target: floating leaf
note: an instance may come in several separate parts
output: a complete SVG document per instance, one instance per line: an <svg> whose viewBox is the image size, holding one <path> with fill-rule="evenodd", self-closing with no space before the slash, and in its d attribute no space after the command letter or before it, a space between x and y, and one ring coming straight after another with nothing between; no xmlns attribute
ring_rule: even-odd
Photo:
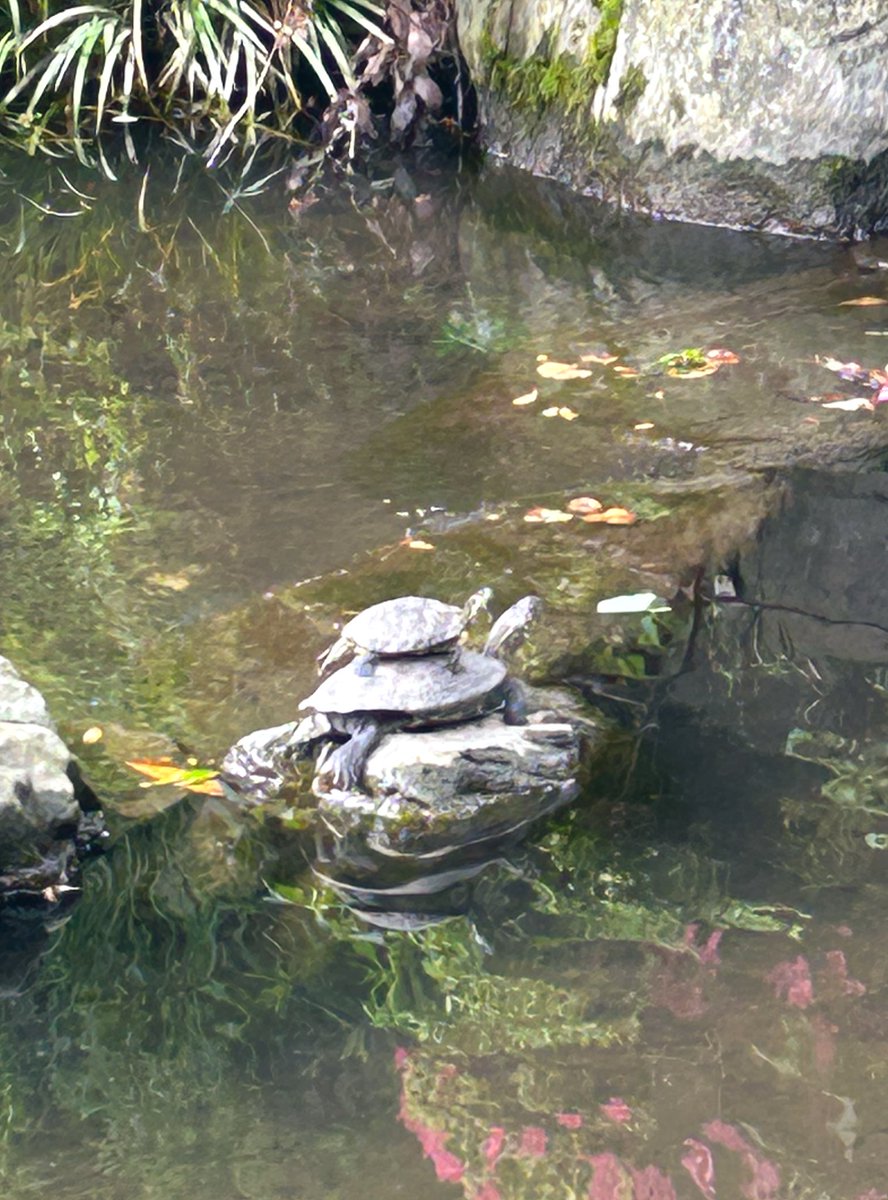
<svg viewBox="0 0 888 1200"><path fill-rule="evenodd" d="M204 794L222 795L221 785L217 782L219 773L213 769L178 766L169 759L143 760L127 760L126 765L149 778L141 786L146 787L175 785L189 791L200 792Z"/></svg>
<svg viewBox="0 0 888 1200"><path fill-rule="evenodd" d="M609 365L617 362L619 356L607 353L600 353L591 352L579 355L580 362L602 365Z"/></svg>
<svg viewBox="0 0 888 1200"><path fill-rule="evenodd" d="M596 606L596 612L602 614L618 614L648 612L661 612L670 610L670 606L653 592L646 591L638 593L621 595L608 598L598 602Z"/></svg>
<svg viewBox="0 0 888 1200"><path fill-rule="evenodd" d="M600 512L585 514L581 519L587 523L601 523L617 525L633 525L637 520L636 514L622 507L614 506Z"/></svg>
<svg viewBox="0 0 888 1200"><path fill-rule="evenodd" d="M613 367L614 372L624 378L630 378L639 376L640 372L636 368L620 364L619 364Z"/></svg>
<svg viewBox="0 0 888 1200"><path fill-rule="evenodd" d="M191 586L191 580L183 573L178 574L158 572L155 572L146 577L146 582L153 586L165 588L176 592L185 590Z"/></svg>
<svg viewBox="0 0 888 1200"><path fill-rule="evenodd" d="M702 366L685 368L678 365L667 368L667 374L672 377L689 378L699 378L708 376L717 372L719 368L718 363L707 363Z"/></svg>
<svg viewBox="0 0 888 1200"><path fill-rule="evenodd" d="M534 403L538 398L539 392L535 387L532 391L521 395L511 401L514 406L524 406Z"/></svg>
<svg viewBox="0 0 888 1200"><path fill-rule="evenodd" d="M411 538L403 540L401 544L409 549L417 551L432 551L435 549L434 545L421 539Z"/></svg>
<svg viewBox="0 0 888 1200"><path fill-rule="evenodd" d="M83 744L89 745L94 744L100 741L104 735L101 727L97 726L93 726L85 730L81 739Z"/></svg>
<svg viewBox="0 0 888 1200"><path fill-rule="evenodd" d="M554 361L546 359L538 364L537 372L541 377L561 381L589 378L593 372L587 369L580 368L575 364Z"/></svg>
<svg viewBox="0 0 888 1200"><path fill-rule="evenodd" d="M862 307L878 306L888 304L888 299L872 296L865 296L847 300L839 303L839 306Z"/></svg>
<svg viewBox="0 0 888 1200"><path fill-rule="evenodd" d="M644 431L652 429L655 427L654 423L650 421L643 421L635 424L633 428L634 431Z"/></svg>
<svg viewBox="0 0 888 1200"><path fill-rule="evenodd" d="M740 359L738 355L730 350L722 348L713 348L705 351L705 357L712 362L716 362L721 365L731 365L739 363Z"/></svg>
<svg viewBox="0 0 888 1200"><path fill-rule="evenodd" d="M530 523L560 523L570 521L574 518L571 513L563 511L540 507L533 507L524 514L524 521Z"/></svg>
<svg viewBox="0 0 888 1200"><path fill-rule="evenodd" d="M563 406L558 409L558 416L563 419L570 422L571 421L576 420L579 414L568 406Z"/></svg>
<svg viewBox="0 0 888 1200"><path fill-rule="evenodd" d="M836 409L846 411L858 411L863 409L872 411L874 407L873 403L869 398L861 397L856 397L823 403L820 407L831 409Z"/></svg>
<svg viewBox="0 0 888 1200"><path fill-rule="evenodd" d="M600 501L593 497L589 496L578 496L567 502L566 509L573 513L582 514L595 513L603 511L604 506Z"/></svg>

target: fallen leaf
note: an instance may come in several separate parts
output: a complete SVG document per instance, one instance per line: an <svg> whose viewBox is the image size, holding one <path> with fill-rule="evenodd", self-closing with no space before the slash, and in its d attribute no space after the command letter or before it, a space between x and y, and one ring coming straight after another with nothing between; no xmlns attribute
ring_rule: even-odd
<svg viewBox="0 0 888 1200"><path fill-rule="evenodd" d="M618 364L613 369L615 373L625 378L630 378L639 376L640 372L635 368L626 365Z"/></svg>
<svg viewBox="0 0 888 1200"><path fill-rule="evenodd" d="M601 354L590 352L579 356L581 362L602 365L609 365L618 361L619 356L607 353Z"/></svg>
<svg viewBox="0 0 888 1200"><path fill-rule="evenodd" d="M644 612L661 612L670 610L670 606L653 592L646 591L641 593L626 594L608 598L598 602L596 606L596 612L600 614L620 614Z"/></svg>
<svg viewBox="0 0 888 1200"><path fill-rule="evenodd" d="M205 780L203 783L185 784L186 789L190 792L195 793L213 796L224 796L224 790L220 781L216 778Z"/></svg>
<svg viewBox="0 0 888 1200"><path fill-rule="evenodd" d="M662 400L665 399L665 392L662 390L658 390L653 393L653 397L658 400Z"/></svg>
<svg viewBox="0 0 888 1200"><path fill-rule="evenodd" d="M883 305L888 304L888 299L871 296L864 296L840 302L838 306L866 307Z"/></svg>
<svg viewBox="0 0 888 1200"><path fill-rule="evenodd" d="M566 406L563 406L558 409L558 416L567 421L572 421L578 418L579 413Z"/></svg>
<svg viewBox="0 0 888 1200"><path fill-rule="evenodd" d="M547 354L539 354L536 356L536 360L539 364L547 361L549 357Z"/></svg>
<svg viewBox="0 0 888 1200"><path fill-rule="evenodd" d="M432 551L435 549L434 545L421 539L414 539L405 539L401 544L409 549L419 551Z"/></svg>
<svg viewBox="0 0 888 1200"><path fill-rule="evenodd" d="M811 416L803 418L802 423L807 423L819 426L820 422L818 418Z"/></svg>
<svg viewBox="0 0 888 1200"><path fill-rule="evenodd" d="M568 501L566 507L571 513L582 514L595 513L603 511L604 506L600 501L593 497L589 496L578 496Z"/></svg>
<svg viewBox="0 0 888 1200"><path fill-rule="evenodd" d="M643 431L653 429L655 426L653 422L647 421L636 423L632 428L636 431Z"/></svg>
<svg viewBox="0 0 888 1200"><path fill-rule="evenodd" d="M178 766L168 759L152 760L127 760L126 765L148 778L140 786L147 787L175 785L190 791L197 791L207 794L222 795L221 788L217 785L218 790L207 792L207 785L217 780L218 772L211 769Z"/></svg>
<svg viewBox="0 0 888 1200"><path fill-rule="evenodd" d="M514 406L524 406L534 403L537 399L539 394L538 389L534 388L532 391L521 395L511 401Z"/></svg>
<svg viewBox="0 0 888 1200"><path fill-rule="evenodd" d="M83 744L91 745L100 741L103 736L103 731L101 727L97 726L93 726L85 730L81 739Z"/></svg>
<svg viewBox="0 0 888 1200"><path fill-rule="evenodd" d="M873 403L870 399L862 397L857 397L823 403L820 407L831 409L836 409L846 411L857 411L864 409L872 411L874 407Z"/></svg>
<svg viewBox="0 0 888 1200"><path fill-rule="evenodd" d="M705 357L710 361L719 363L721 365L730 365L739 363L740 359L737 354L727 349L721 348L713 348L705 352Z"/></svg>
<svg viewBox="0 0 888 1200"><path fill-rule="evenodd" d="M579 368L575 364L553 361L547 359L538 365L537 372L541 377L555 380L564 381L588 378L593 373L587 369Z"/></svg>
<svg viewBox="0 0 888 1200"><path fill-rule="evenodd" d="M573 519L572 513L540 507L533 507L524 514L524 521L530 523L559 523L569 521Z"/></svg>
<svg viewBox="0 0 888 1200"><path fill-rule="evenodd" d="M590 513L581 517L583 521L589 523L602 523L618 525L631 525L637 521L637 515L622 507L614 506L597 513Z"/></svg>
<svg viewBox="0 0 888 1200"><path fill-rule="evenodd" d="M552 418L558 415L558 406L550 406L543 410L541 414L544 417L548 418Z"/></svg>

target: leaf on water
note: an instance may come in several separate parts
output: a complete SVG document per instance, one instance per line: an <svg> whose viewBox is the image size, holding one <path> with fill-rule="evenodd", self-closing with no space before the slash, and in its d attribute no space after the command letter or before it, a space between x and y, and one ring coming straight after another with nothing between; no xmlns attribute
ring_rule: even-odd
<svg viewBox="0 0 888 1200"><path fill-rule="evenodd" d="M567 510L573 513L580 514L596 513L603 511L604 506L600 501L593 497L589 496L578 496L568 501L566 506Z"/></svg>
<svg viewBox="0 0 888 1200"><path fill-rule="evenodd" d="M593 373L589 370L581 368L574 364L555 361L546 359L537 365L537 373L544 378L563 381L588 378Z"/></svg>
<svg viewBox="0 0 888 1200"><path fill-rule="evenodd" d="M653 393L653 398L661 401L665 399L665 393L661 388Z"/></svg>
<svg viewBox="0 0 888 1200"><path fill-rule="evenodd" d="M191 581L185 574L181 574L155 572L146 577L146 582L152 586L165 588L176 592L185 590L191 586Z"/></svg>
<svg viewBox="0 0 888 1200"><path fill-rule="evenodd" d="M705 357L710 361L719 363L721 365L731 365L739 363L740 359L738 355L732 351L724 348L713 348L705 351Z"/></svg>
<svg viewBox="0 0 888 1200"><path fill-rule="evenodd" d="M614 506L600 512L583 515L581 519L587 523L602 523L616 525L632 525L638 520L636 514L622 507Z"/></svg>
<svg viewBox="0 0 888 1200"><path fill-rule="evenodd" d="M81 739L83 744L90 745L99 742L103 736L103 731L101 727L97 726L93 726L85 730Z"/></svg>
<svg viewBox="0 0 888 1200"><path fill-rule="evenodd" d="M689 367L682 367L677 365L667 368L667 374L672 377L683 378L700 378L712 375L718 371L719 367L718 363L711 362L701 366Z"/></svg>
<svg viewBox="0 0 888 1200"><path fill-rule="evenodd" d="M639 593L620 595L599 601L596 606L596 612L600 614L620 614L646 612L661 612L670 610L670 606L653 592L647 591Z"/></svg>
<svg viewBox="0 0 888 1200"><path fill-rule="evenodd" d="M857 411L864 409L872 411L874 407L873 403L869 398L863 397L856 397L823 403L820 407L831 409L837 409L845 411Z"/></svg>
<svg viewBox="0 0 888 1200"><path fill-rule="evenodd" d="M579 414L568 406L563 406L558 409L558 416L569 422L577 419Z"/></svg>
<svg viewBox="0 0 888 1200"><path fill-rule="evenodd" d="M538 398L539 392L535 387L533 390L518 397L512 400L512 404L515 406L524 406L534 403Z"/></svg>
<svg viewBox="0 0 888 1200"><path fill-rule="evenodd" d="M541 411L541 416L548 418L552 418L558 415L558 406L551 406Z"/></svg>
<svg viewBox="0 0 888 1200"><path fill-rule="evenodd" d="M638 377L641 373L635 368L621 364L619 364L613 367L614 372L624 378L631 378Z"/></svg>
<svg viewBox="0 0 888 1200"><path fill-rule="evenodd" d="M635 424L633 428L634 431L644 431L652 429L655 427L654 423L650 421L643 421Z"/></svg>
<svg viewBox="0 0 888 1200"><path fill-rule="evenodd" d="M400 544L409 549L417 551L432 551L435 549L434 545L421 539L413 538L406 538Z"/></svg>
<svg viewBox="0 0 888 1200"><path fill-rule="evenodd" d="M580 362L602 365L609 365L617 362L619 356L607 353L599 353L592 352L579 355Z"/></svg>
<svg viewBox="0 0 888 1200"><path fill-rule="evenodd" d="M561 523L573 520L573 515L568 512L541 507L533 507L525 513L523 518L526 523Z"/></svg>
<svg viewBox="0 0 888 1200"><path fill-rule="evenodd" d="M818 418L811 416L803 418L802 423L808 423L817 426L821 423Z"/></svg>
<svg viewBox="0 0 888 1200"><path fill-rule="evenodd" d="M180 767L169 759L141 760L127 760L126 765L143 775L147 776L147 781L141 783L143 787L175 785L186 790L215 795L222 795L221 785L217 783L218 771L209 768ZM209 784L214 784L213 789L209 788Z"/></svg>
<svg viewBox="0 0 888 1200"><path fill-rule="evenodd" d="M840 302L838 306L865 307L876 306L888 304L888 299L872 296L864 296Z"/></svg>

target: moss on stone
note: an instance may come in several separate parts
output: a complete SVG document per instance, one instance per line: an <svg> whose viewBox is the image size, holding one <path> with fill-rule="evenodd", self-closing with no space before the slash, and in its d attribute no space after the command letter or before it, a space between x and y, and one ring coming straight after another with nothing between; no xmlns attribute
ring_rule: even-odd
<svg viewBox="0 0 888 1200"><path fill-rule="evenodd" d="M617 94L614 101L615 108L623 115L628 115L634 108L645 89L647 81L642 68L638 65L633 65L626 70L620 80Z"/></svg>

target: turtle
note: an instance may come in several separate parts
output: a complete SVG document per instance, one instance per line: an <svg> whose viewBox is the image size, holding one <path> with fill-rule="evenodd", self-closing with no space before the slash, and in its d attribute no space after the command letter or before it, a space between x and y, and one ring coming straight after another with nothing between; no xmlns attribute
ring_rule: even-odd
<svg viewBox="0 0 888 1200"><path fill-rule="evenodd" d="M297 735L310 744L331 736L349 739L326 754L321 767L338 791L359 791L367 758L384 733L397 729L431 728L474 718L502 708L506 723L520 724L526 721L524 694L518 682L509 678L506 667L497 656L497 651L520 634L538 613L542 603L535 597L525 597L503 613L496 623L483 653L457 648L450 653L378 658L371 674L365 671L362 659L353 659L327 677L298 707L312 714L297 728Z"/></svg>
<svg viewBox="0 0 888 1200"><path fill-rule="evenodd" d="M492 626L484 645L483 652L487 655L498 655L504 648L515 649L526 638L529 626L541 613L543 606L542 600L534 595L527 595L505 610Z"/></svg>
<svg viewBox="0 0 888 1200"><path fill-rule="evenodd" d="M318 672L322 676L343 665L357 654L361 657L361 673L371 674L378 659L444 653L455 647L462 633L481 611L485 611L492 596L491 588L483 587L471 595L461 608L428 597L404 596L381 602L361 611L344 626L338 639L318 658Z"/></svg>

